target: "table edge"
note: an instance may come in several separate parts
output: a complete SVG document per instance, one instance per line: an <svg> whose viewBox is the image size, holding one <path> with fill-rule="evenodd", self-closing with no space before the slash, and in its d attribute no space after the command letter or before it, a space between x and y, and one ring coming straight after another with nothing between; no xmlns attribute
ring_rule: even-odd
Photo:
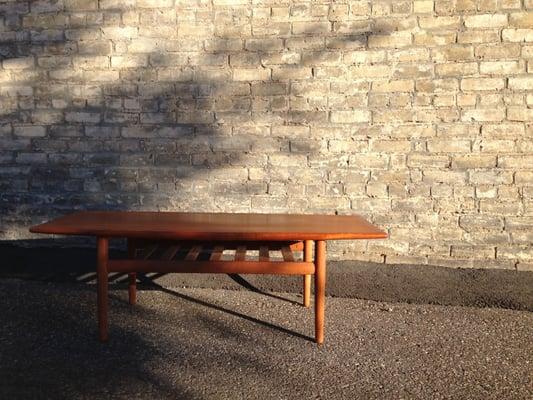
<svg viewBox="0 0 533 400"><path fill-rule="evenodd" d="M145 231L141 232L121 231L82 231L84 230L74 231L33 227L28 230L32 233L73 236L107 237L108 238L145 238L167 240L187 240L210 241L284 241L307 240L348 240L371 239L384 239L388 238L387 233L379 229L375 232L367 233L307 233L303 232L279 233L248 233L244 232L238 233L186 232L155 232Z"/></svg>

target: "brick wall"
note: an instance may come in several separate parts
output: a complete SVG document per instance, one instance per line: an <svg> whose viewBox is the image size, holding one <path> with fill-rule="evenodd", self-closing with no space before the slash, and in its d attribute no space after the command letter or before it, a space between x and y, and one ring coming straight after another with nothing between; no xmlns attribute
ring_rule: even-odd
<svg viewBox="0 0 533 400"><path fill-rule="evenodd" d="M278 0L72 0L0 1L0 205L4 239L28 238L27 226L67 211L86 208L329 213L360 213L389 230L390 240L331 244L332 255L338 258L453 266L532 269L533 260L533 0L298 1Z"/></svg>

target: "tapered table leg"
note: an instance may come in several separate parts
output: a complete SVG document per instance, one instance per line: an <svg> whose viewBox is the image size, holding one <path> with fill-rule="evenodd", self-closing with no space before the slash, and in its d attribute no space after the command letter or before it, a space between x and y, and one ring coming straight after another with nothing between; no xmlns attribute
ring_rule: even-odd
<svg viewBox="0 0 533 400"><path fill-rule="evenodd" d="M98 237L97 240L97 290L98 318L99 338L101 342L106 342L108 339L108 252L108 238Z"/></svg>
<svg viewBox="0 0 533 400"><path fill-rule="evenodd" d="M303 305L306 307L310 307L311 287L311 275L303 275ZM307 239L304 243L304 262L312 262L312 241Z"/></svg>
<svg viewBox="0 0 533 400"><path fill-rule="evenodd" d="M320 240L315 242L315 340L317 344L322 344L324 340L324 327L325 305L326 266L326 241Z"/></svg>
<svg viewBox="0 0 533 400"><path fill-rule="evenodd" d="M136 273L131 271L128 275L128 290L129 304L134 305L136 302L137 293L136 282ZM128 238L127 242L128 248L128 259L134 259L136 250L135 243L134 239Z"/></svg>

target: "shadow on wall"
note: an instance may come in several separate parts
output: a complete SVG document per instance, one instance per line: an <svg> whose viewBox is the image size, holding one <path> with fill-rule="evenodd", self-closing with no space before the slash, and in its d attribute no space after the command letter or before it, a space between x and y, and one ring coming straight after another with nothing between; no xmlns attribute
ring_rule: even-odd
<svg viewBox="0 0 533 400"><path fill-rule="evenodd" d="M179 29L175 14L155 9L143 9L139 16L119 6L105 10L91 10L93 2L56 3L18 2L0 3L0 11L4 22L0 52L3 66L0 93L2 103L0 205L4 231L32 224L75 209L117 209L249 211L253 206L250 197L269 195L268 179L276 176L302 185L302 171L308 169L307 156L318 149L309 136L308 125L314 122L327 122L327 111L322 104L312 104L305 94L313 90L310 84L291 84L291 77L273 73L271 67L282 65L297 71L299 66L327 62L327 56L341 52L326 48L325 41L304 58L297 50L283 45L284 54L279 57L280 45L290 34L274 39L231 40L208 35L213 26L206 26L201 41L190 37L164 38L165 29ZM355 47L364 47L369 30L365 28L336 40L338 49L341 42L353 42ZM308 127L294 137L272 134L271 125ZM272 157L295 157L299 168L277 167ZM297 94L291 101L308 103L304 112L288 105L288 92ZM314 30L298 33L301 38L312 38ZM228 67L234 63L241 69L238 75ZM305 212L306 204L298 204L298 209ZM261 171L252 175L250 168Z"/></svg>

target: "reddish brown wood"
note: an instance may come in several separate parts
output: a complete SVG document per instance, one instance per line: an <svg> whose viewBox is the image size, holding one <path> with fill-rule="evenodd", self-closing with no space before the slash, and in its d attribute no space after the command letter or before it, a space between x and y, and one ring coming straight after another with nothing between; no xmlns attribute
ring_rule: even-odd
<svg viewBox="0 0 533 400"><path fill-rule="evenodd" d="M135 272L129 272L128 275L128 294L129 304L134 305L136 302L136 294L137 290L136 285L136 281L137 277ZM131 260L136 258L136 244L134 239L127 239L128 252L128 256Z"/></svg>
<svg viewBox="0 0 533 400"><path fill-rule="evenodd" d="M281 250L284 261L289 262L293 262L294 260L294 256L290 248L291 247L282 247L282 249Z"/></svg>
<svg viewBox="0 0 533 400"><path fill-rule="evenodd" d="M185 260L192 261L196 260L202 249L202 247L200 246L193 246L189 251L187 255L186 256Z"/></svg>
<svg viewBox="0 0 533 400"><path fill-rule="evenodd" d="M196 240L192 241L188 240L163 240L151 241L144 239L146 243L145 247L156 243L161 247L175 245L180 246L182 249L200 245L205 248L211 248L215 242L218 247L219 245L225 249L236 249L240 246L245 246L247 250L257 250L262 246L266 246L272 250L281 250L282 247L289 247L293 251L303 251L303 241L242 241L244 240L236 241L230 241L216 240L200 241Z"/></svg>
<svg viewBox="0 0 533 400"><path fill-rule="evenodd" d="M386 233L375 227L359 216L321 215L254 214L177 213L173 212L141 212L85 211L71 214L31 228L30 232L39 233L117 237L131 237L161 239L222 241L226 240L247 241L281 241L386 238Z"/></svg>
<svg viewBox="0 0 533 400"><path fill-rule="evenodd" d="M286 245L288 245L292 251L301 251L305 248L304 247L303 241L299 241L295 242L292 243L290 242L283 244L283 242L274 242L277 243L282 243L282 247ZM271 249L272 247L274 245L271 245Z"/></svg>
<svg viewBox="0 0 533 400"><path fill-rule="evenodd" d="M196 273L257 274L288 275L301 275L314 273L315 267L313 263L297 262L272 262L250 261L176 261L151 260L110 260L108 264L108 272L129 272L133 271L146 273L150 272L169 273L173 272L186 273Z"/></svg>
<svg viewBox="0 0 533 400"><path fill-rule="evenodd" d="M267 246L260 246L259 251L259 261L261 261L268 262L270 258L269 257L269 247Z"/></svg>
<svg viewBox="0 0 533 400"><path fill-rule="evenodd" d="M98 316L99 336L100 342L106 342L108 339L108 239L103 237L97 237L97 294Z"/></svg>
<svg viewBox="0 0 533 400"><path fill-rule="evenodd" d="M246 246L238 246L236 250L234 261L245 261L246 255Z"/></svg>
<svg viewBox="0 0 533 400"><path fill-rule="evenodd" d="M304 286L303 295L303 305L306 307L310 307L311 289L311 275L307 274L309 275L304 275L303 280L303 288ZM313 262L312 255L312 245L313 241L309 240L304 242L304 262Z"/></svg>
<svg viewBox="0 0 533 400"><path fill-rule="evenodd" d="M315 243L315 340L317 344L322 344L324 340L324 327L325 305L326 266L326 242L320 240Z"/></svg>
<svg viewBox="0 0 533 400"><path fill-rule="evenodd" d="M213 261L218 261L221 259L224 248L223 246L215 246L212 253L211 252L210 260Z"/></svg>
<svg viewBox="0 0 533 400"><path fill-rule="evenodd" d="M315 341L320 344L324 341L325 289L326 281L326 239L367 239L386 238L387 234L358 216L312 215L172 213L165 212L79 212L30 228L31 232L40 233L97 236L98 315L99 335L101 341L108 341L108 272L129 273L129 299L132 304L136 302L136 272L147 272L225 273L232 274L244 273L263 274L304 275L304 289L303 300L305 307L310 305L311 274L315 279ZM109 260L108 237L128 237L129 260ZM222 255L225 248L236 249L234 261L222 261ZM196 261L203 249L210 249L216 244L208 261ZM173 261L179 249L191 247L184 261ZM246 261L246 251L259 249L259 261ZM269 249L282 252L283 261L271 260ZM304 250L304 261L295 261L293 251ZM159 260L152 259L159 245L165 246ZM143 259L134 259L135 250L144 247ZM312 246L315 240L315 257L312 263Z"/></svg>
<svg viewBox="0 0 533 400"><path fill-rule="evenodd" d="M155 252L157 250L158 246L157 244L152 244L145 248L143 256L145 259L149 259Z"/></svg>
<svg viewBox="0 0 533 400"><path fill-rule="evenodd" d="M179 245L173 245L166 249L165 251L161 257L161 259L166 260L172 260L178 251L179 251L180 247Z"/></svg>

